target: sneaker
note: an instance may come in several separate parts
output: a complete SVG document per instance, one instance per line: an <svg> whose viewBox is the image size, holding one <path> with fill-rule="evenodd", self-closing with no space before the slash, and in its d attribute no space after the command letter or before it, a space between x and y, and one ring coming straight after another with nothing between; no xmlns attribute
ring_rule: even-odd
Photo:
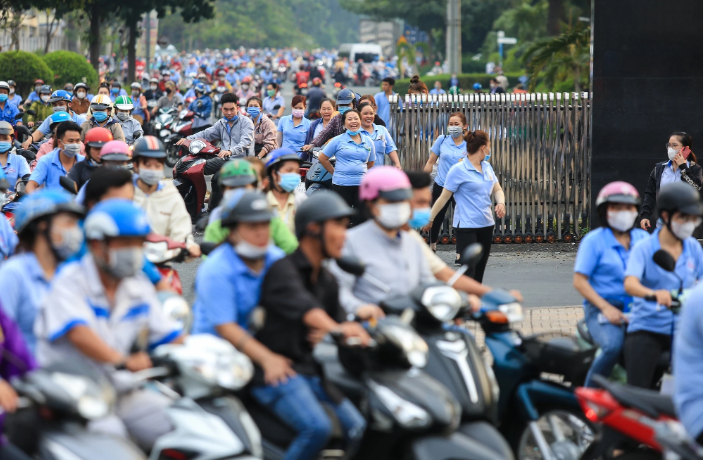
<svg viewBox="0 0 705 460"><path fill-rule="evenodd" d="M462 266L462 264L461 264L459 259L456 259L454 263L455 266Z"/></svg>

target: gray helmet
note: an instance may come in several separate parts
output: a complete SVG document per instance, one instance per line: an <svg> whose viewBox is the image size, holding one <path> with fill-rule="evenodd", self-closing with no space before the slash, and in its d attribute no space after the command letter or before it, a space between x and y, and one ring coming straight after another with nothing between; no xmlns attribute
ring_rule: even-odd
<svg viewBox="0 0 705 460"><path fill-rule="evenodd" d="M295 216L295 226L297 239L301 239L309 223L320 223L329 220L353 216L355 212L337 193L330 191L321 191L314 194L298 206Z"/></svg>
<svg viewBox="0 0 705 460"><path fill-rule="evenodd" d="M10 123L6 121L0 121L0 134L7 135L14 135L14 129Z"/></svg>
<svg viewBox="0 0 705 460"><path fill-rule="evenodd" d="M337 96L337 104L347 105L348 104L352 103L352 102L355 98L355 93L351 90L347 88L345 88L340 91Z"/></svg>
<svg viewBox="0 0 705 460"><path fill-rule="evenodd" d="M671 214L678 212L689 215L702 216L702 200L698 192L691 186L683 182L675 182L663 186L660 190L657 199L657 212L659 217L664 210Z"/></svg>
<svg viewBox="0 0 705 460"><path fill-rule="evenodd" d="M267 202L265 195L259 192L251 191L240 189L223 205L221 216L221 224L223 227L230 228L241 222L269 222L273 217L273 213Z"/></svg>

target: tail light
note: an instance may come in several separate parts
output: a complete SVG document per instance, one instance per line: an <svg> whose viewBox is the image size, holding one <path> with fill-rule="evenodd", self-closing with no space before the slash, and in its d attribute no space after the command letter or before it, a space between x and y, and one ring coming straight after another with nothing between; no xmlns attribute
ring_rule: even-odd
<svg viewBox="0 0 705 460"><path fill-rule="evenodd" d="M575 390L576 397L586 417L592 422L597 422L616 409L620 408L619 404L607 391L593 388L581 387Z"/></svg>
<svg viewBox="0 0 705 460"><path fill-rule="evenodd" d="M499 234L495 234L492 240L493 244L501 244L502 242L502 236Z"/></svg>
<svg viewBox="0 0 705 460"><path fill-rule="evenodd" d="M306 179L305 178L309 170L309 168L300 168L300 174L302 179Z"/></svg>

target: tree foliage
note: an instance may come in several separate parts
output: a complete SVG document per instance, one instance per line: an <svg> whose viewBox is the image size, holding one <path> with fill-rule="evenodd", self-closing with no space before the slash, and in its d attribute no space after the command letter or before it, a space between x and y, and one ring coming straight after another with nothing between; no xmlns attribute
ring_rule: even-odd
<svg viewBox="0 0 705 460"><path fill-rule="evenodd" d="M82 55L68 51L56 51L47 54L42 58L52 71L54 76L54 84L57 86L62 86L66 83L73 83L84 82L90 87L95 87L98 83L98 76L96 72Z"/></svg>
<svg viewBox="0 0 705 460"><path fill-rule="evenodd" d="M17 85L17 92L20 94L29 94L33 89L35 79L41 79L47 84L52 84L54 79L52 71L42 58L33 53L21 51L12 51L0 53L0 73L6 81L11 79L15 81Z"/></svg>

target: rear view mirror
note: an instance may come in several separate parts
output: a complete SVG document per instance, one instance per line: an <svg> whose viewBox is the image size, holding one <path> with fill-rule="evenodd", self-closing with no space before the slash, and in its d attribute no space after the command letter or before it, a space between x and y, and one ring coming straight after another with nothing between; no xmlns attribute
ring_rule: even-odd
<svg viewBox="0 0 705 460"><path fill-rule="evenodd" d="M666 250L660 249L654 253L652 259L656 264L658 266L664 270L669 272L673 272L675 270L676 262L671 255Z"/></svg>
<svg viewBox="0 0 705 460"><path fill-rule="evenodd" d="M365 272L365 265L360 260L355 257L349 256L344 256L336 260L338 267L342 270L348 273L358 277L362 276Z"/></svg>
<svg viewBox="0 0 705 460"><path fill-rule="evenodd" d="M201 252L205 255L209 255L214 249L218 247L218 243L208 242L201 242L200 245Z"/></svg>
<svg viewBox="0 0 705 460"><path fill-rule="evenodd" d="M78 191L76 182L72 180L66 176L61 176L59 179L60 184L64 189L73 194L77 194Z"/></svg>
<svg viewBox="0 0 705 460"><path fill-rule="evenodd" d="M479 243L473 243L464 250L459 260L462 265L466 265L470 267L474 267L480 260L482 256L482 245Z"/></svg>

